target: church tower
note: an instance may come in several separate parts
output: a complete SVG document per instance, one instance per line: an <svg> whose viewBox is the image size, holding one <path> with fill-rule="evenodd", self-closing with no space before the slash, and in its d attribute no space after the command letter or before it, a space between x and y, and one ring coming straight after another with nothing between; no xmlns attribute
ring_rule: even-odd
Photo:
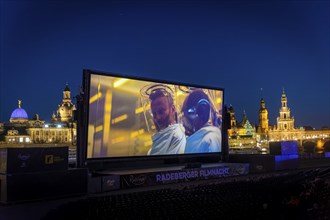
<svg viewBox="0 0 330 220"><path fill-rule="evenodd" d="M61 104L59 105L58 106L57 114L55 116L53 113L52 118L52 122L62 122L66 123L70 122L73 116L73 111L76 110L75 105L72 103L71 98L71 91L68 86L68 83L66 83L66 86L63 91L63 98Z"/></svg>
<svg viewBox="0 0 330 220"><path fill-rule="evenodd" d="M237 129L237 120L236 120L234 108L233 108L231 104L229 108L228 107L228 112L230 116L230 129L228 129L228 136L236 136L238 134Z"/></svg>
<svg viewBox="0 0 330 220"><path fill-rule="evenodd" d="M294 118L290 116L290 108L288 108L287 101L288 103L287 98L284 89L283 90L281 98L281 102L280 115L281 116L277 117L277 129L280 131L294 130Z"/></svg>
<svg viewBox="0 0 330 220"><path fill-rule="evenodd" d="M236 127L237 125L237 120L236 120L234 108L233 108L231 104L229 108L228 107L228 112L230 115L230 126L232 127Z"/></svg>
<svg viewBox="0 0 330 220"><path fill-rule="evenodd" d="M71 92L68 86L68 83L66 83L66 86L64 90L63 91L63 102L71 102Z"/></svg>
<svg viewBox="0 0 330 220"><path fill-rule="evenodd" d="M257 129L257 133L264 135L267 135L269 128L268 111L265 106L265 102L263 98L261 100L259 112L259 124Z"/></svg>

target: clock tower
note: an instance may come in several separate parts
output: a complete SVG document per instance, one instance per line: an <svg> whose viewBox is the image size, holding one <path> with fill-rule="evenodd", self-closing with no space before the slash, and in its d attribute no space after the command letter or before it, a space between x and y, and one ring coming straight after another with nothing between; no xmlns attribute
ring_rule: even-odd
<svg viewBox="0 0 330 220"><path fill-rule="evenodd" d="M259 116L259 124L257 129L257 133L261 134L262 135L267 135L269 127L268 112L268 111L265 106L265 102L263 98L262 98L260 103Z"/></svg>

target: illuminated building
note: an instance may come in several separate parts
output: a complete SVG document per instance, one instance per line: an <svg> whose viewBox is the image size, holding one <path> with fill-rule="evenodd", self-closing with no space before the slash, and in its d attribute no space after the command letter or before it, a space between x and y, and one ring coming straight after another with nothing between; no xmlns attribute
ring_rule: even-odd
<svg viewBox="0 0 330 220"><path fill-rule="evenodd" d="M22 107L22 101L18 99L18 108L14 109L14 110L11 114L9 121L9 123L4 123L3 126L1 134L0 132L1 138L1 143L31 143L31 139L28 133L27 132L27 128L32 125L34 123L29 121L27 112Z"/></svg>
<svg viewBox="0 0 330 220"><path fill-rule="evenodd" d="M64 90L63 91L63 97L62 101L58 106L57 113L55 114L53 113L51 121L54 123L59 122L66 123L70 123L72 120L74 110L76 110L75 105L72 103L71 98L71 92L68 86L68 84L66 84L66 86Z"/></svg>
<svg viewBox="0 0 330 220"><path fill-rule="evenodd" d="M281 96L281 106L279 110L279 115L277 118L277 123L274 127L269 125L268 112L263 98L261 99L259 113L259 123L255 132L254 133L253 128L248 121L245 112L243 116L242 122L238 123L235 116L235 112L232 106L227 109L230 116L230 123L231 127L228 131L229 141L229 148L233 149L238 148L251 148L256 147L259 149L268 148L268 143L272 141L278 141L297 140L300 147L305 150L310 146L317 152L322 152L330 143L330 129L315 130L315 129L306 130L302 127L298 128L294 127L294 118L291 114L291 110L288 106L288 100L284 89Z"/></svg>
<svg viewBox="0 0 330 220"><path fill-rule="evenodd" d="M279 111L279 117L277 117L277 126L275 126L271 129L269 130L268 135L268 140L271 141L295 140L301 140L304 133L304 129L298 129L294 127L294 117L290 114L291 112L289 107L288 106L288 102L287 97L284 91L285 90L283 90L281 98L281 107Z"/></svg>
<svg viewBox="0 0 330 220"><path fill-rule="evenodd" d="M262 97L259 112L259 124L257 129L257 133L265 137L267 136L269 128L268 111L266 108L264 99Z"/></svg>
<svg viewBox="0 0 330 220"><path fill-rule="evenodd" d="M256 145L256 130L254 126L250 124L250 123L244 110L243 115L241 122L238 123L236 119L234 109L231 105L228 109L228 110L230 117L230 123L231 127L228 131L228 135L229 147L232 148L254 148Z"/></svg>
<svg viewBox="0 0 330 220"><path fill-rule="evenodd" d="M75 145L76 139L76 124L73 120L73 111L77 108L72 104L70 94L70 90L67 84L63 92L63 99L60 105L58 106L57 115L53 116L50 123L45 123L45 121L40 119L38 113L31 119L28 118L28 114L22 107L22 101L18 99L18 107L12 113L8 123L3 123L0 127L0 143L8 145L9 144L15 145L20 144L58 144Z"/></svg>
<svg viewBox="0 0 330 220"><path fill-rule="evenodd" d="M0 133L1 135L4 131L4 124L2 123L0 123ZM0 139L0 141L1 141L1 140Z"/></svg>

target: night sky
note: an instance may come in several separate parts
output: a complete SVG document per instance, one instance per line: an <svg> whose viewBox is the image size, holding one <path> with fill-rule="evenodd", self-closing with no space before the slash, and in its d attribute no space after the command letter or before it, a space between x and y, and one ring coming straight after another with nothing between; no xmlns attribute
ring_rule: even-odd
<svg viewBox="0 0 330 220"><path fill-rule="evenodd" d="M48 122L62 100L62 93L67 82L74 96L77 95L82 81L82 72L84 68L163 80L225 88L225 104L234 106L236 117L240 122L244 110L252 124L257 124L261 97L264 98L269 114L270 125L274 125L279 114L282 90L286 92L291 113L294 117L296 127L309 125L318 129L330 125L330 4L328 0L286 1L282 0L264 1L113 1L80 1L56 0L30 1L0 0L0 52L0 122L8 122L12 111L17 107L17 99L22 100L22 106L31 118L37 113L40 117Z"/></svg>

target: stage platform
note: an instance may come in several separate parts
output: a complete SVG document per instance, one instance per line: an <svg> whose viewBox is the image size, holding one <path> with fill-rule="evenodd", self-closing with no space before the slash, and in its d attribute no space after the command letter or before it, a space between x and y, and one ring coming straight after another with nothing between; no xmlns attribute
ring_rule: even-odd
<svg viewBox="0 0 330 220"><path fill-rule="evenodd" d="M227 177L241 175L245 175L249 174L249 163L212 163L210 164L192 164L176 166L159 167L139 169L111 170L96 171L90 179L89 182L89 192L93 193L134 188L139 187L159 186L168 184L189 182L193 181Z"/></svg>

